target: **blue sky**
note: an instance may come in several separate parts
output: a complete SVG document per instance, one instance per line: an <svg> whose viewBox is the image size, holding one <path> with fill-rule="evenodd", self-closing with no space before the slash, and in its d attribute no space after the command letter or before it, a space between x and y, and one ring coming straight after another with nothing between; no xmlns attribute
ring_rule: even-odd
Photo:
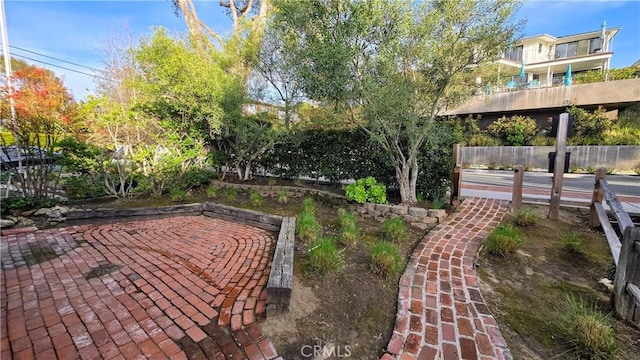
<svg viewBox="0 0 640 360"><path fill-rule="evenodd" d="M175 16L172 3L168 0L124 1L45 1L5 0L5 5L10 45L38 53L95 68L102 68L104 54L103 47L106 40L113 37L114 32L130 33L136 38L150 34L154 26L162 26L177 32L186 30L183 18ZM612 64L614 68L628 66L640 59L640 0L615 1L611 0L570 1L528 0L518 12L517 17L528 19L522 35L531 36L545 33L556 36L566 35L601 29L600 25L604 19L609 27L622 27L612 44L614 53ZM199 17L213 29L224 34L230 28L231 22L218 5L218 0L195 1ZM81 100L94 89L93 79L89 76L32 61L25 61L49 68L64 79L65 84L71 89L76 99ZM92 73L88 69L47 58L11 47L12 54L20 55L85 72Z"/></svg>

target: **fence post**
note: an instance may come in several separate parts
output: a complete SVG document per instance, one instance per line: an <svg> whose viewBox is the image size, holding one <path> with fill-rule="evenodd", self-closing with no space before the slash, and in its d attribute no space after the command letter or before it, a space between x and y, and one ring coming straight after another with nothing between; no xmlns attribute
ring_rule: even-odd
<svg viewBox="0 0 640 360"><path fill-rule="evenodd" d="M461 188L461 168L459 164L460 159L459 158L460 144L453 144L452 161L453 166L452 175L452 189L450 199L450 204L454 206L459 205L460 194Z"/></svg>
<svg viewBox="0 0 640 360"><path fill-rule="evenodd" d="M519 165L514 168L514 180L512 192L512 213L515 213L521 209L522 203L523 180L524 176L524 169L522 165Z"/></svg>
<svg viewBox="0 0 640 360"><path fill-rule="evenodd" d="M595 209L594 203L602 203L604 197L604 193L599 180L605 179L606 175L606 168L600 167L596 171L594 188L590 208L590 212L589 223L590 227L596 227L600 225L600 222L597 213Z"/></svg>
<svg viewBox="0 0 640 360"><path fill-rule="evenodd" d="M548 214L549 219L556 220L559 218L559 211L563 181L566 147L566 140L568 128L568 123L569 117L568 113L562 113L559 117L557 139L554 175L553 176L553 183L550 201L549 216Z"/></svg>
<svg viewBox="0 0 640 360"><path fill-rule="evenodd" d="M620 257L615 276L614 285L614 297L616 314L621 318L633 322L640 323L640 307L634 295L628 289L628 282L636 286L640 285L640 250L640 228L632 227L627 227L623 235Z"/></svg>

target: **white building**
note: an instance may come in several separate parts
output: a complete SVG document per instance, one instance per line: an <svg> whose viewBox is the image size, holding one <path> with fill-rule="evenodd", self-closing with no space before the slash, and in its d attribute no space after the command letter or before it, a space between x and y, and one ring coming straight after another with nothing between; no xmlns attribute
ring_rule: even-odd
<svg viewBox="0 0 640 360"><path fill-rule="evenodd" d="M558 37L546 34L521 39L518 43L506 51L499 65L516 68L515 72L520 72L524 65L524 77L517 75L504 81L508 88L530 88L545 87L564 84L569 65L572 77L577 73L595 69L602 70L608 70L613 53L612 48L612 40L621 28L618 27L607 29L604 21L601 29L583 33ZM510 69L512 74L514 69Z"/></svg>

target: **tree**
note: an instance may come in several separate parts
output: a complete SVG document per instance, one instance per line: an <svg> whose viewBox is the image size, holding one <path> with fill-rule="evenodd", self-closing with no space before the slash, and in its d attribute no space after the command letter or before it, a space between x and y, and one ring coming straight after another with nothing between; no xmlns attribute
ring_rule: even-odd
<svg viewBox="0 0 640 360"><path fill-rule="evenodd" d="M403 203L416 203L416 185L419 172L418 155L421 148L431 135L427 130L445 106L453 106L472 94L476 75L485 65L492 63L513 39L520 26L511 19L518 3L508 0L489 0L433 1L417 3L381 0L278 0L274 2L276 9L276 22L282 31L297 35L298 46L292 56L298 60L296 71L306 95L325 104L349 112L354 123L362 126L383 149L393 163Z"/></svg>
<svg viewBox="0 0 640 360"><path fill-rule="evenodd" d="M2 137L2 150L10 160L14 160L17 151L21 151L23 158L23 170L15 174L23 196L32 197L39 201L54 194L58 183L59 172L52 163L54 145L59 138L71 132L74 107L73 98L62 82L52 71L22 62L17 62L17 69L11 77L14 92L9 96L9 89L6 85L0 88L0 93L5 100L11 96L14 102L18 123L18 129L14 131L14 136L18 137L20 148L13 150L9 145L4 137ZM9 113L7 101L2 101L2 114Z"/></svg>

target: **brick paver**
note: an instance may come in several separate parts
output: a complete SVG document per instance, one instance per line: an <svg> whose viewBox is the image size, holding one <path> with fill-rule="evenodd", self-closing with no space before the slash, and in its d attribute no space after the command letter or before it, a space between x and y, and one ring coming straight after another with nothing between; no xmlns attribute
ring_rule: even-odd
<svg viewBox="0 0 640 360"><path fill-rule="evenodd" d="M461 205L458 212L430 232L415 249L400 282L396 320L394 330L383 359L507 359L511 357L505 341L479 290L474 264L474 259L480 245L486 236L502 219L506 213L507 201L479 198L467 198Z"/></svg>
<svg viewBox="0 0 640 360"><path fill-rule="evenodd" d="M267 283L274 240L273 234L260 229L202 216L189 216L91 226L87 225L39 231L34 229L3 232L0 243L2 282L0 294L0 354L0 358L121 359L147 358L164 359L273 358L277 356L270 341L259 328L256 319L264 316Z"/></svg>

